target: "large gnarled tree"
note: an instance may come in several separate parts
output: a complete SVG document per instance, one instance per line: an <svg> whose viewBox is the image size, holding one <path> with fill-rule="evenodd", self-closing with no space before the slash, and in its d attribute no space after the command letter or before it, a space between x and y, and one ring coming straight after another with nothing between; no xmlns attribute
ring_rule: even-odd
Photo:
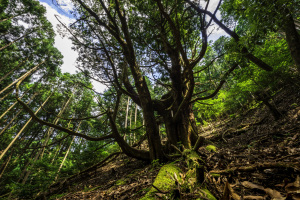
<svg viewBox="0 0 300 200"><path fill-rule="evenodd" d="M77 21L68 27L63 25L71 34L74 43L79 53L79 68L88 76L115 89L116 95L115 107L107 112L110 123L111 135L93 138L44 121L36 117L32 117L41 123L58 129L73 135L81 136L91 140L98 140L114 138L125 153L130 156L145 160L166 159L168 154L174 150L173 146L181 144L186 148L198 148L204 138L198 137L192 106L194 102L211 98L215 96L221 88L229 74L237 67L237 63L228 63L228 69L224 69L224 74L217 83L213 91L202 90L196 86L197 74L208 48L208 29L212 21L218 25L238 42L240 37L216 18L216 12L212 13L208 11L208 5L201 6L191 1L169 1L156 0L142 1L126 0L122 1L116 0L104 0L92 1L74 0ZM121 95L129 96L142 110L145 124L149 151L134 149L123 138L116 120ZM271 67L250 53L246 47L241 47L239 52L262 69L270 71ZM161 122L166 127L167 141L163 147L158 127ZM21 103L32 116L35 114L18 99ZM159 92L152 92L155 87Z"/></svg>

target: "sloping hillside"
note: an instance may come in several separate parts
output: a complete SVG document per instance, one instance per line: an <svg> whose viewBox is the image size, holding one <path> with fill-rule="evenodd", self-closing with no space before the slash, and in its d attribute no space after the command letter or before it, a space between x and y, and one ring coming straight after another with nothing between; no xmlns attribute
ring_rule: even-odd
<svg viewBox="0 0 300 200"><path fill-rule="evenodd" d="M284 86L273 98L272 104L283 114L281 119L275 120L266 106L261 103L254 108L244 110L233 118L216 121L203 128L201 134L206 137L206 145L197 151L205 163L205 177L204 181L212 194L218 199L300 199L300 186L299 182L300 170L300 92L295 85ZM104 161L76 175L52 185L47 194L44 194L46 199L140 199L149 191L162 164L156 163L148 163L130 158L117 152ZM200 187L193 190L183 189L179 183L179 199L198 199ZM156 187L155 199L173 199L178 197L170 195L171 191L163 191ZM186 172L186 165L181 158L173 163L183 170L182 177ZM212 199L204 194L201 199Z"/></svg>

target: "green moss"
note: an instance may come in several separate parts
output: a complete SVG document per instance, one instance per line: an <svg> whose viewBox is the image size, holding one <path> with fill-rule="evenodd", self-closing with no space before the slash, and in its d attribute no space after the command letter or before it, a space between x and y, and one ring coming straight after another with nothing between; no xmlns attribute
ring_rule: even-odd
<svg viewBox="0 0 300 200"><path fill-rule="evenodd" d="M50 198L49 196L49 200L52 200L61 198L67 194L68 193L64 193L62 194L58 194L52 195Z"/></svg>
<svg viewBox="0 0 300 200"><path fill-rule="evenodd" d="M118 180L117 180L115 184L116 185L125 185L126 184L126 180L122 179Z"/></svg>
<svg viewBox="0 0 300 200"><path fill-rule="evenodd" d="M182 172L177 166L170 164L165 164L160 170L153 184L155 186L160 190L166 192L168 192L176 188L174 175L175 173L179 182L181 182L182 181L180 175ZM146 196L140 199L142 200L155 200L155 193L159 193L159 191L153 187L152 187L149 192L145 195Z"/></svg>
<svg viewBox="0 0 300 200"><path fill-rule="evenodd" d="M207 198L211 200L217 200L211 193L209 190L205 189L201 189L200 191L201 195L206 197ZM203 200L200 198L198 199L196 200Z"/></svg>
<svg viewBox="0 0 300 200"><path fill-rule="evenodd" d="M212 173L211 176L214 177L220 177L220 174L216 174Z"/></svg>
<svg viewBox="0 0 300 200"><path fill-rule="evenodd" d="M217 148L217 147L213 145L209 145L205 147L207 151L216 152Z"/></svg>
<svg viewBox="0 0 300 200"><path fill-rule="evenodd" d="M93 191L97 189L103 187L101 185L96 187L95 187L88 190L88 192Z"/></svg>

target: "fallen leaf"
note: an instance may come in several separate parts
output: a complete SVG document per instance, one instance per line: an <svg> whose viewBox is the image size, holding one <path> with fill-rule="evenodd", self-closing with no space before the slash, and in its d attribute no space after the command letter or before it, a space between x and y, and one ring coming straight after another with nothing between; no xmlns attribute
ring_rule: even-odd
<svg viewBox="0 0 300 200"><path fill-rule="evenodd" d="M161 193L156 193L154 194L161 198L165 195Z"/></svg>
<svg viewBox="0 0 300 200"><path fill-rule="evenodd" d="M231 186L228 182L228 180L225 185L223 196L222 200L230 200L230 196L235 200L239 200L242 198L237 194L235 193Z"/></svg>
<svg viewBox="0 0 300 200"><path fill-rule="evenodd" d="M244 196L244 200L264 200L265 198L261 196Z"/></svg>
<svg viewBox="0 0 300 200"><path fill-rule="evenodd" d="M253 189L257 189L264 190L264 187L250 182L249 181L246 181L242 182L242 185L247 188Z"/></svg>
<svg viewBox="0 0 300 200"><path fill-rule="evenodd" d="M289 193L300 193L300 179L298 175L295 181L295 182L287 184L285 188L285 190Z"/></svg>
<svg viewBox="0 0 300 200"><path fill-rule="evenodd" d="M267 188L263 190L274 200L285 200L285 198L280 194L281 193L275 190L269 189L271 188Z"/></svg>

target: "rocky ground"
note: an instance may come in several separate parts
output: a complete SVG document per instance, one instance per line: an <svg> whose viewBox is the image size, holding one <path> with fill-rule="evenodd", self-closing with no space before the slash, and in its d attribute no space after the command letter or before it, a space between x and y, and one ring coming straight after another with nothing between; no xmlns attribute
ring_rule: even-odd
<svg viewBox="0 0 300 200"><path fill-rule="evenodd" d="M282 115L281 119L275 120L266 106L262 103L251 109L245 109L233 118L218 120L203 128L200 134L206 137L207 141L206 147L201 147L198 152L205 162L206 177L204 182L212 193L217 199L274 199L278 200L285 199L300 199L300 90L295 86L288 86L274 96L270 103L278 109ZM104 162L94 166L79 174L52 186L50 190L52 199L123 199L138 199L142 197L149 191L162 164L156 163L150 164L127 157L121 154L115 154ZM180 199L195 199L200 197L196 195L198 188L193 191L180 191ZM158 190L157 199L166 199L167 195ZM201 199L210 199L203 195Z"/></svg>

